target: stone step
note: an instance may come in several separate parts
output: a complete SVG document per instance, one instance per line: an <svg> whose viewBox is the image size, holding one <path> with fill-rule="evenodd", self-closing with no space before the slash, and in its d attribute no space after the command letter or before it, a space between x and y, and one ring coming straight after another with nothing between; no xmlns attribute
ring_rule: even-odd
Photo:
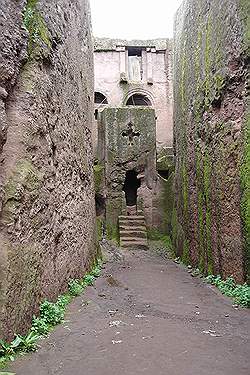
<svg viewBox="0 0 250 375"><path fill-rule="evenodd" d="M129 243L138 242L147 244L148 243L147 238L143 238L131 237L122 237L124 238L120 238L120 242L123 243L127 242Z"/></svg>
<svg viewBox="0 0 250 375"><path fill-rule="evenodd" d="M147 238L147 234L146 231L120 231L120 237L121 241L122 239L127 237L132 238L130 237L139 238Z"/></svg>
<svg viewBox="0 0 250 375"><path fill-rule="evenodd" d="M119 218L120 243L122 248L144 248L144 249L148 248L147 235L146 224L144 215L133 215L127 216L122 214Z"/></svg>
<svg viewBox="0 0 250 375"><path fill-rule="evenodd" d="M128 221L137 220L141 220L145 221L145 219L143 215L133 215L129 216L125 215L121 215L120 217L119 215L119 220L130 220Z"/></svg>
<svg viewBox="0 0 250 375"><path fill-rule="evenodd" d="M131 220L119 219L119 226L125 225L129 226L127 225L134 226L145 226L145 219L141 220L140 218L139 220L135 219Z"/></svg>
<svg viewBox="0 0 250 375"><path fill-rule="evenodd" d="M146 226L142 225L138 226L140 225L132 225L129 223L127 224L123 224L119 225L120 232L121 231L131 231L129 230L136 231L146 231Z"/></svg>

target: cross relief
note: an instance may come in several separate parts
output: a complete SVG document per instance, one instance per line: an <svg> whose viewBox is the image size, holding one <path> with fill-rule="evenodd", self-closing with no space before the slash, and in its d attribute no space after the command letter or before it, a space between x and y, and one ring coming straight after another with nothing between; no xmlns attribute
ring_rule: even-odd
<svg viewBox="0 0 250 375"><path fill-rule="evenodd" d="M127 137L128 137L129 145L133 145L133 141L134 137L138 137L140 136L140 132L138 132L134 131L134 124L133 126L132 122L129 122L127 126L127 129L126 130L122 132L122 136Z"/></svg>

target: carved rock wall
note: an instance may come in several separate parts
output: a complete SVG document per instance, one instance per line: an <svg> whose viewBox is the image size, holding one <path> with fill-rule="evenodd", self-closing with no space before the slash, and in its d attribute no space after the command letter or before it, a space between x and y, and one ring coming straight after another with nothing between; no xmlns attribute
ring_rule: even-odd
<svg viewBox="0 0 250 375"><path fill-rule="evenodd" d="M174 133L176 160L175 189L175 207L173 217L173 238L176 251L186 263L191 263L207 273L221 274L224 278L233 275L238 282L243 282L247 272L247 233L249 226L247 199L247 171L246 140L247 124L246 115L247 107L246 78L247 70L246 27L247 2L236 0L185 0L177 13L175 21L174 54Z"/></svg>
<svg viewBox="0 0 250 375"><path fill-rule="evenodd" d="M0 171L1 180L0 253L0 335L10 339L13 333L23 333L30 326L32 315L38 311L39 303L46 298L52 300L65 290L69 279L82 276L88 268L96 255L94 192L92 165L91 131L93 110L93 81L92 40L90 26L90 14L88 1L78 0L73 1L57 0L52 2L30 0L26 1L2 1L0 7L0 23L3 28L0 38L1 103L0 118L2 129L1 143L2 147Z"/></svg>

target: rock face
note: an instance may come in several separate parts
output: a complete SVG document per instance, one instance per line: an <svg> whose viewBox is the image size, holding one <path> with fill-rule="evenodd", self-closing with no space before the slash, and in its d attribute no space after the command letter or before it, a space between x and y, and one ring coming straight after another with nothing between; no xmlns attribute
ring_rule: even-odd
<svg viewBox="0 0 250 375"><path fill-rule="evenodd" d="M1 50L0 59L0 125L1 123L0 132L0 153L2 150L3 145L6 140L7 122L5 110L5 100L11 90L14 84L22 64L27 56L26 52L27 44L27 38L28 34L23 25L22 12L25 2L23 1L19 1L14 3L7 0L2 0L0 6L0 46Z"/></svg>
<svg viewBox="0 0 250 375"><path fill-rule="evenodd" d="M90 265L96 255L94 191L92 164L91 131L93 108L93 82L92 41L90 27L89 1L81 0L70 2L65 0L47 1L28 0L11 2L1 0L0 11L0 23L3 28L0 38L1 59L0 64L0 94L1 98L0 119L2 128L1 139L1 167L0 270L0 335L10 339L14 333L23 333L30 325L32 315L38 311L39 303L46 298L52 300L66 289L68 280L83 275Z"/></svg>
<svg viewBox="0 0 250 375"><path fill-rule="evenodd" d="M245 20L243 15L247 15L246 2L237 0L186 0L178 11L175 21L174 54L174 130L176 161L175 193L175 208L173 218L173 239L177 253L186 262L191 263L207 273L222 274L223 278L232 275L239 282L243 282L247 272L246 256L247 246L246 235L249 224L247 217L247 196L246 135L247 130L246 111L246 83L247 61Z"/></svg>

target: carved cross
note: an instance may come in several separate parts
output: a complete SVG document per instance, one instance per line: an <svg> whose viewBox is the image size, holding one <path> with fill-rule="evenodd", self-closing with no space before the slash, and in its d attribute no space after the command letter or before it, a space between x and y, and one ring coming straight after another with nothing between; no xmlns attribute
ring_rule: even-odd
<svg viewBox="0 0 250 375"><path fill-rule="evenodd" d="M126 130L122 132L122 136L127 136L129 141L129 144L132 145L133 145L133 138L137 136L138 138L140 135L140 133L133 130L134 126L133 126L132 122L129 122L127 126L127 129Z"/></svg>

